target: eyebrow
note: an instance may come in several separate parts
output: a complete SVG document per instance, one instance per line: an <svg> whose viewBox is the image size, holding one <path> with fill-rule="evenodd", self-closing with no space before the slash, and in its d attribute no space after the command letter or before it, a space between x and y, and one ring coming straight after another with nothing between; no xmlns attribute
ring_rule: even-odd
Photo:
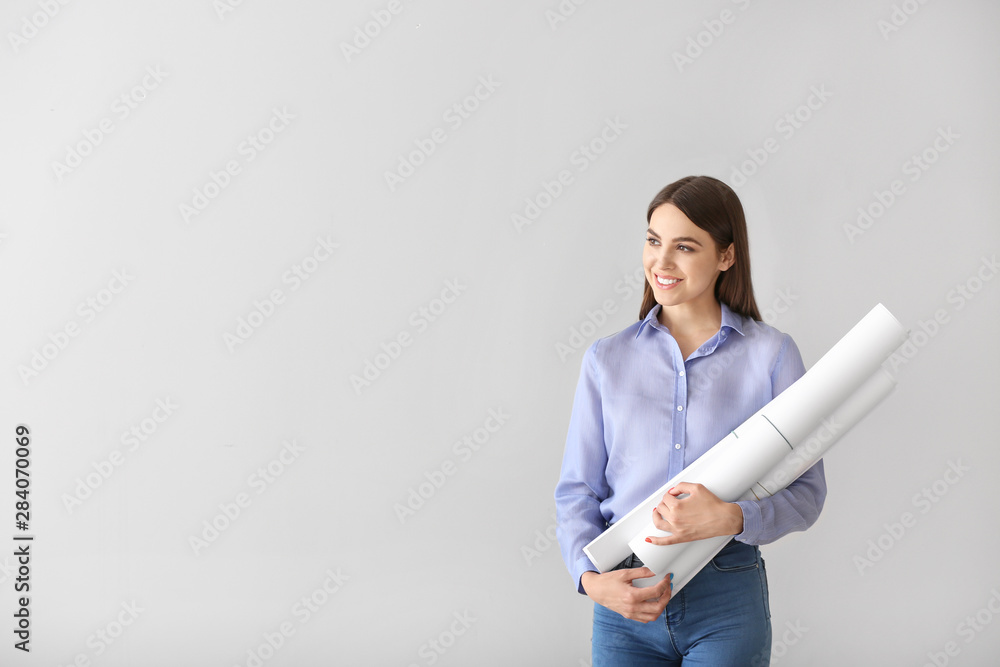
<svg viewBox="0 0 1000 667"><path fill-rule="evenodd" d="M677 243L685 242L687 243L691 243L704 247L698 240L691 237L675 237L672 242ZM648 228L646 232L660 240L660 236L650 228Z"/></svg>

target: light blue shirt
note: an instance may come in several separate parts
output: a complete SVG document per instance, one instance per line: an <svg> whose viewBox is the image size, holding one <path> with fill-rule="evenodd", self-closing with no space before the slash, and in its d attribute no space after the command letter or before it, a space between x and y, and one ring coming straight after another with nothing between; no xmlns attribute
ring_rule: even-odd
<svg viewBox="0 0 1000 667"><path fill-rule="evenodd" d="M582 548L685 468L806 372L798 349L791 337L764 323L734 313L722 303L720 330L684 360L671 332L657 320L661 305L653 306L646 318L615 334L597 340L585 351L571 414L560 479L556 487L557 531L563 558L581 593L580 578L585 571L597 571ZM740 502L745 530L734 538L748 544L767 544L792 531L805 530L817 520L827 494L822 459L788 487L769 498Z"/></svg>

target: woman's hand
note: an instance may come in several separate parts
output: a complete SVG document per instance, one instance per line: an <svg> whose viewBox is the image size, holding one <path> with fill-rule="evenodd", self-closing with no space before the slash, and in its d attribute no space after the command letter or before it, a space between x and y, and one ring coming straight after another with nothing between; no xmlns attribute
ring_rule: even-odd
<svg viewBox="0 0 1000 667"><path fill-rule="evenodd" d="M646 623L652 622L658 618L670 600L672 573L668 574L663 580L654 586L646 588L632 586L632 580L654 576L654 572L647 567L616 570L601 574L591 571L585 572L582 576L581 582L587 595L596 602L618 613L624 617Z"/></svg>
<svg viewBox="0 0 1000 667"><path fill-rule="evenodd" d="M735 535L743 532L743 517L741 508L736 504L723 501L701 484L682 482L669 489L653 512L653 523L658 529L672 533L669 537L647 537L646 541L656 545L666 545L679 543L725 535ZM689 494L683 498L677 498L683 494Z"/></svg>

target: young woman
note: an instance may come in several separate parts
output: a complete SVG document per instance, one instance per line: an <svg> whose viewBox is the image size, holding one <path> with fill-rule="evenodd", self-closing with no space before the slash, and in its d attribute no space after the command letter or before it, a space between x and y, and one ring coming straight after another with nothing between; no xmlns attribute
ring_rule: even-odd
<svg viewBox="0 0 1000 667"><path fill-rule="evenodd" d="M745 216L735 192L716 178L685 177L661 190L649 204L643 262L647 282L637 324L594 342L585 353L572 411L560 479L555 491L560 549L579 592L594 600L593 667L661 665L707 666L768 665L772 645L766 574L758 546L814 524L822 508L826 491L822 460L784 490L764 500L724 502L701 484L680 483L669 491L653 513L653 523L673 536L651 540L660 545L727 535L735 538L673 598L669 576L654 587L634 587L631 581L654 574L632 555L610 572L598 573L582 548L805 373L800 354L791 337L762 322L753 294Z"/></svg>

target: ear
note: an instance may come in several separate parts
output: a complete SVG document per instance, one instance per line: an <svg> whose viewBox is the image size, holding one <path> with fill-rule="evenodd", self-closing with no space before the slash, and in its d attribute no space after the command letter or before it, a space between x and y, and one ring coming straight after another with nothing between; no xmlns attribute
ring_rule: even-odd
<svg viewBox="0 0 1000 667"><path fill-rule="evenodd" d="M731 243L726 250L721 253L720 258L720 271L727 271L735 262L735 249L734 244Z"/></svg>

